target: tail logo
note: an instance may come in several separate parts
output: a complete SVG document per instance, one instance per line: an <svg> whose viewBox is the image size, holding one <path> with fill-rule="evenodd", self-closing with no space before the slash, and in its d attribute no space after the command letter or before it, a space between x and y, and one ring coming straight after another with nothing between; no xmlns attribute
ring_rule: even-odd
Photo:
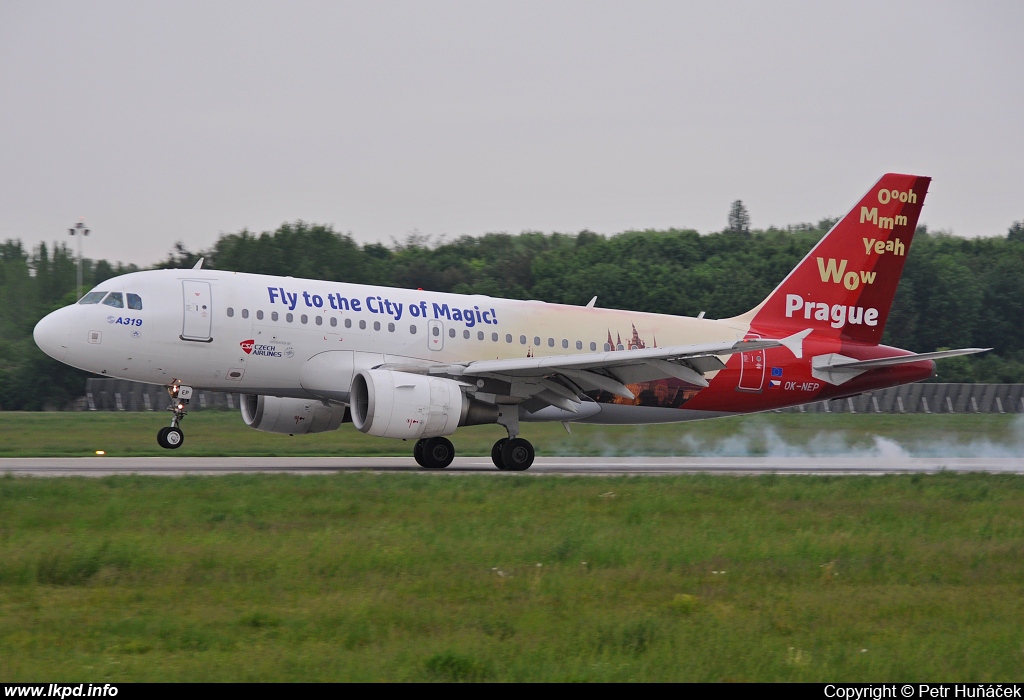
<svg viewBox="0 0 1024 700"><path fill-rule="evenodd" d="M792 294L786 294L786 318L793 318L802 308L804 312L802 318L808 320L827 321L834 328L841 328L848 324L857 325L877 326L879 313L878 308L867 308L837 304L830 305L824 302L804 301L800 295Z"/></svg>
<svg viewBox="0 0 1024 700"><path fill-rule="evenodd" d="M853 271L845 272L848 261L844 259L840 260L838 264L834 258L829 258L826 264L823 258L817 257L817 263L822 283L831 281L836 284L842 283L849 291L855 290L862 284L873 284L877 274L873 271Z"/></svg>
<svg viewBox="0 0 1024 700"><path fill-rule="evenodd" d="M889 252L896 256L905 256L906 247L898 237L890 240L880 240L864 238L862 240L865 247L865 254L869 254L873 252L880 255Z"/></svg>
<svg viewBox="0 0 1024 700"><path fill-rule="evenodd" d="M866 206L861 206L860 213L860 223L863 224L866 222L873 223L880 229L894 229L895 226L904 226L908 225L908 217L903 215L896 215L892 217L878 217L878 208L874 207L869 210Z"/></svg>

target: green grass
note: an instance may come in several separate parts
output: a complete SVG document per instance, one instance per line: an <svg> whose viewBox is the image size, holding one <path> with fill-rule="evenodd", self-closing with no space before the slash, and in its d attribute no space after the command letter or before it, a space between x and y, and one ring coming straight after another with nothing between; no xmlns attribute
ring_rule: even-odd
<svg viewBox="0 0 1024 700"><path fill-rule="evenodd" d="M0 678L6 681L247 680L585 680L1008 681L1024 674L1024 478L944 473L931 476L855 477L724 477L546 478L407 474L344 474L328 476L240 475L219 477L66 479L0 478Z"/></svg>
<svg viewBox="0 0 1024 700"><path fill-rule="evenodd" d="M894 442L913 453L968 456L995 451L1024 457L1024 417L1011 415L774 414L769 413L679 424L640 426L604 426L574 425L569 436L559 424L523 424L523 435L535 443L539 455L671 455L734 454L744 450L757 454L775 450L828 454L860 449L876 449L876 438ZM206 411L190 414L182 424L187 436L183 448L171 453L156 446L155 432L170 421L167 413L37 413L0 412L0 457L53 456L88 456L101 449L111 456L166 455L197 456L252 455L410 455L411 443L362 435L347 423L338 431L300 436L266 434L246 427L237 412ZM505 433L499 426L478 426L461 429L452 437L459 455L489 455L492 443Z"/></svg>

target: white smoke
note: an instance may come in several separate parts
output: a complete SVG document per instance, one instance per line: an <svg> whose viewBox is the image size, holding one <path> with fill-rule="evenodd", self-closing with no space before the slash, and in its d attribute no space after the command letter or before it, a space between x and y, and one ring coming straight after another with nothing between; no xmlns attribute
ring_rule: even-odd
<svg viewBox="0 0 1024 700"><path fill-rule="evenodd" d="M694 433L688 433L679 438L674 452L681 455L715 457L735 457L762 456L778 458L793 457L876 457L891 460L915 457L982 458L1024 458L1024 414L1016 416L1006 440L995 441L987 437L963 442L947 436L930 439L901 440L896 436L869 435L870 444L864 444L863 434L840 431L820 431L805 443L794 442L785 438L773 426L757 425L744 425L740 432L722 437L703 438ZM606 443L602 446L609 457L614 448Z"/></svg>

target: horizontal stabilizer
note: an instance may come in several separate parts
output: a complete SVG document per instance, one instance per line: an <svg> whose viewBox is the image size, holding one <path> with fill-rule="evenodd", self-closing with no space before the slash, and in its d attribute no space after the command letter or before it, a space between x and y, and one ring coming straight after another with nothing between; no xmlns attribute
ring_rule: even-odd
<svg viewBox="0 0 1024 700"><path fill-rule="evenodd" d="M992 348L965 348L952 350L860 360L833 353L812 357L812 376L835 385L841 384L869 370L892 366L985 352Z"/></svg>
<svg viewBox="0 0 1024 700"><path fill-rule="evenodd" d="M987 351L992 348L965 348L953 350L890 357L865 360L853 360L846 358L844 362L838 359L820 367L829 369L833 371L841 371L854 370L858 371L936 359L973 354Z"/></svg>

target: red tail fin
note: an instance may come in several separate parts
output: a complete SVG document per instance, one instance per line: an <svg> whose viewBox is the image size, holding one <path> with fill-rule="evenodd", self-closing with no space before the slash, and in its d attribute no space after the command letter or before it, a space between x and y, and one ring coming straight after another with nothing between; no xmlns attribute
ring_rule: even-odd
<svg viewBox="0 0 1024 700"><path fill-rule="evenodd" d="M814 335L825 335L861 343L878 344L891 306L931 178L898 174L885 174L852 210L830 230L762 304L745 316L752 317L752 330L757 332L772 331L786 333L805 328L813 328Z"/></svg>

